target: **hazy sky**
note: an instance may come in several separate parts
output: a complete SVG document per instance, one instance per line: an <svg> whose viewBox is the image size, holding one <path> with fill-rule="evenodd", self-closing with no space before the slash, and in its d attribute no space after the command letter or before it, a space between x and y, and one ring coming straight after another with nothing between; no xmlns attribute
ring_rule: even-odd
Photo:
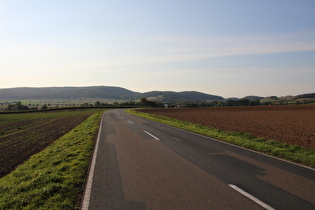
<svg viewBox="0 0 315 210"><path fill-rule="evenodd" d="M22 87L75 86L94 86L99 85L123 87L135 91L143 92L155 90L170 90L175 91L194 90L226 97L243 97L249 95L271 96L295 95L315 91L315 0L154 0L128 0L124 1L88 0L0 0L0 88Z"/></svg>

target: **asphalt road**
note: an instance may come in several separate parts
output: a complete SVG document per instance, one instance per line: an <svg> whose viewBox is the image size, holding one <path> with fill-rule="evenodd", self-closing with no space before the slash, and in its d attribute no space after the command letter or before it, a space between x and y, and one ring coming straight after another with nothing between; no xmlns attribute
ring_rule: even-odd
<svg viewBox="0 0 315 210"><path fill-rule="evenodd" d="M86 194L83 209L199 209L311 209L315 209L315 171L311 169L217 141L212 139L150 121L127 113L122 110L112 110L105 112L99 136L99 140L95 157L96 161L90 176L91 185Z"/></svg>

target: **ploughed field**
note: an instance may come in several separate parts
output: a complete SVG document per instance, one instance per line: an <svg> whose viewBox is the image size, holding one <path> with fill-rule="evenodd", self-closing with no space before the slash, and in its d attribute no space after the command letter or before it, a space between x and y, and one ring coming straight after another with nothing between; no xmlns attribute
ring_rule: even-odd
<svg viewBox="0 0 315 210"><path fill-rule="evenodd" d="M177 119L228 131L237 132L243 132L251 134L255 136L270 140L274 140L285 143L301 146L306 148L315 149L315 105L294 105L290 106L267 106L245 107L229 107L207 108L190 108L168 109L144 109L140 111L148 113L168 116Z"/></svg>
<svg viewBox="0 0 315 210"><path fill-rule="evenodd" d="M56 140L67 133L90 116L92 113L91 111L77 110L71 110L69 111L55 111L40 113L27 113L5 114L0 114L0 177L4 176L15 169L19 165L25 161L31 156L39 152Z"/></svg>

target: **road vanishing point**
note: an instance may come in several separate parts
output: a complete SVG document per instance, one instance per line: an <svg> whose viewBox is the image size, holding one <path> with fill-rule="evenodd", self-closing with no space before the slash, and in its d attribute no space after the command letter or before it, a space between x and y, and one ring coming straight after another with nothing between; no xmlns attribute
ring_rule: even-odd
<svg viewBox="0 0 315 210"><path fill-rule="evenodd" d="M160 210L173 209L183 210L188 209L284 209L315 209L315 170L235 146L213 139L161 124L127 113L123 110L109 110L104 113L96 145L81 210L116 209L156 209Z"/></svg>

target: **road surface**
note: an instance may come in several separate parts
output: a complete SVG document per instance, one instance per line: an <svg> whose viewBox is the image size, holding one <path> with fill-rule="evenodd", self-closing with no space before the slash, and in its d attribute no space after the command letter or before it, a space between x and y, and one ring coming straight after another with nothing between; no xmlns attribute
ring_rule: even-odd
<svg viewBox="0 0 315 210"><path fill-rule="evenodd" d="M105 113L99 135L99 139L95 153L95 163L91 171L87 188L82 209L184 209L315 209L315 174L314 170L244 149L205 137L150 121L127 113L122 110L110 110Z"/></svg>

